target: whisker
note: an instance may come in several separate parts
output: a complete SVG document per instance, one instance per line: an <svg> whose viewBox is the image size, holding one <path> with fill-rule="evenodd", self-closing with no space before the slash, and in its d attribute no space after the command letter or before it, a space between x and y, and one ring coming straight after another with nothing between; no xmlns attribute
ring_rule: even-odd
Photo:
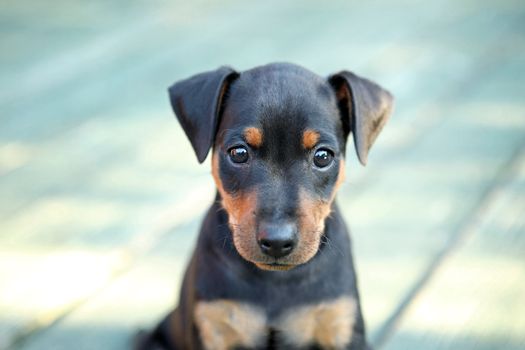
<svg viewBox="0 0 525 350"><path fill-rule="evenodd" d="M328 243L330 247L333 247L333 249L337 254L338 252L340 256L344 256L344 252L342 251L340 247L335 244L332 244L332 240L328 237L329 236L323 235Z"/></svg>

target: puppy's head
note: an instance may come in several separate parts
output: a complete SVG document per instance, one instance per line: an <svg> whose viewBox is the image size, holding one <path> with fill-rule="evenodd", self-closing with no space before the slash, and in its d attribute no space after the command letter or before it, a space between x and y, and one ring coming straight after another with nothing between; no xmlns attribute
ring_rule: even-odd
<svg viewBox="0 0 525 350"><path fill-rule="evenodd" d="M240 73L226 67L200 74L174 84L169 90L172 106L197 155L199 162L203 162L212 147L212 173L222 200L222 205L227 213L235 247L240 255L260 268L270 270L284 270L308 262L318 251L326 219L330 213L337 189L344 179L344 160L346 140L352 132L358 157L362 164L366 164L368 151L391 113L393 100L389 93L374 83L344 70L325 79L303 68L289 64L271 64Z"/></svg>

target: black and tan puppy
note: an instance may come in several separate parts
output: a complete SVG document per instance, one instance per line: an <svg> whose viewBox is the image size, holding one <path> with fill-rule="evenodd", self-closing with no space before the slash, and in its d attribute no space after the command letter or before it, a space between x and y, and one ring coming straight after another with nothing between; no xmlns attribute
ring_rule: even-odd
<svg viewBox="0 0 525 350"><path fill-rule="evenodd" d="M348 232L335 203L336 192L344 179L346 138L352 133L359 160L366 164L368 151L391 113L392 96L373 82L346 71L324 78L296 65L279 63L259 67L240 73L226 67L200 74L174 84L169 90L172 106L197 155L199 162L203 162L212 148L212 172L217 188L217 200L210 208L202 225L197 245L185 275L178 306L152 333L138 337L138 349L366 349L365 329L361 312Z"/></svg>

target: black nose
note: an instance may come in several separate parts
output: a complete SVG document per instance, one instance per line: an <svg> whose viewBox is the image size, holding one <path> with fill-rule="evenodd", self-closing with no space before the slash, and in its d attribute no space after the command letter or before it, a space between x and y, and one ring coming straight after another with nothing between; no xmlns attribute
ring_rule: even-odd
<svg viewBox="0 0 525 350"><path fill-rule="evenodd" d="M261 223L259 226L259 230L257 236L258 243L263 253L275 258L280 258L290 254L293 250L297 242L297 233L296 226L290 223Z"/></svg>

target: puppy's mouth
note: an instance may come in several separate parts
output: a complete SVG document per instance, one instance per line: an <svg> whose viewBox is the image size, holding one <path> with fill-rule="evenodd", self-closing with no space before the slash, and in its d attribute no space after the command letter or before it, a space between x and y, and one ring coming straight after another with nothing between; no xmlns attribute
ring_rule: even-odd
<svg viewBox="0 0 525 350"><path fill-rule="evenodd" d="M287 271L292 269L298 265L288 264L283 264L275 262L273 263L268 263L254 262L254 263L259 269L271 271Z"/></svg>
<svg viewBox="0 0 525 350"><path fill-rule="evenodd" d="M233 235L234 245L239 255L247 261L255 265L258 269L269 271L287 271L304 264L308 262L315 256L319 249L320 245L320 235L303 235L292 252L281 257L275 257L265 253L262 248L254 238L255 234L251 235L246 240L246 235L242 235L240 230L233 230Z"/></svg>

